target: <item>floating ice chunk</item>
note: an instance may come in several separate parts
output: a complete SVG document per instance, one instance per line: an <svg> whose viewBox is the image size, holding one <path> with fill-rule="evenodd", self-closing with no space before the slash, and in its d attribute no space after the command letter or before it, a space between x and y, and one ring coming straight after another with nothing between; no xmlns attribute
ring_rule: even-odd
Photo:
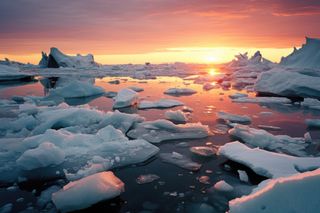
<svg viewBox="0 0 320 213"><path fill-rule="evenodd" d="M11 213L12 212L13 204L12 203L8 203L0 207L0 213Z"/></svg>
<svg viewBox="0 0 320 213"><path fill-rule="evenodd" d="M43 142L45 143L40 144L37 148L28 150L23 153L17 160L17 164L25 170L30 170L51 166L58 165L64 162L65 156L64 152L58 147L53 144L48 142Z"/></svg>
<svg viewBox="0 0 320 213"><path fill-rule="evenodd" d="M219 191L225 192L229 192L233 191L234 188L229 184L223 180L222 180L218 182L214 185L214 188Z"/></svg>
<svg viewBox="0 0 320 213"><path fill-rule="evenodd" d="M28 74L26 74L22 72L19 71L21 70L17 67L5 65L0 64L0 81L6 81L23 80L28 80L32 79L33 76Z"/></svg>
<svg viewBox="0 0 320 213"><path fill-rule="evenodd" d="M201 146L194 146L196 147L191 147L190 150L191 152L201 156L208 157L214 156L216 152L216 151L213 147Z"/></svg>
<svg viewBox="0 0 320 213"><path fill-rule="evenodd" d="M64 84L60 87L50 90L50 95L55 96L59 96L65 98L74 98L87 97L91 96L100 95L104 93L104 89L100 87L91 84L87 82L84 82L76 80L70 80L72 81L65 84Z"/></svg>
<svg viewBox="0 0 320 213"><path fill-rule="evenodd" d="M175 96L190 95L197 93L198 92L194 90L189 88L170 88L164 92L166 94Z"/></svg>
<svg viewBox="0 0 320 213"><path fill-rule="evenodd" d="M148 174L144 175L141 175L137 177L136 182L139 184L143 184L150 183L154 181L159 179L160 177L158 175L152 174Z"/></svg>
<svg viewBox="0 0 320 213"><path fill-rule="evenodd" d="M287 135L274 135L264 130L260 129L251 128L247 126L238 124L234 128L229 130L229 134L235 137L240 139L246 143L257 147L273 151L282 152L298 156L306 156L305 149L308 144L306 144L304 138L293 138Z"/></svg>
<svg viewBox="0 0 320 213"><path fill-rule="evenodd" d="M144 89L140 87L135 86L132 86L128 87L128 88L136 92L140 92L144 91Z"/></svg>
<svg viewBox="0 0 320 213"><path fill-rule="evenodd" d="M244 182L249 182L249 178L246 172L242 170L239 170L237 171L239 175L239 179Z"/></svg>
<svg viewBox="0 0 320 213"><path fill-rule="evenodd" d="M193 109L187 106L183 106L182 111L185 112L191 112L189 113L193 112Z"/></svg>
<svg viewBox="0 0 320 213"><path fill-rule="evenodd" d="M248 97L242 97L240 98L234 99L231 101L238 103L254 103L271 104L287 104L293 102L289 99L284 97L252 97L254 98Z"/></svg>
<svg viewBox="0 0 320 213"><path fill-rule="evenodd" d="M245 115L244 116L240 115L233 114L221 111L220 111L216 113L216 116L220 119L221 119L232 122L232 123L236 123L249 124L251 123L251 118L249 116Z"/></svg>
<svg viewBox="0 0 320 213"><path fill-rule="evenodd" d="M172 153L161 153L159 156L160 158L163 162L173 164L184 169L190 170L193 171L197 171L201 168L201 164L194 162L190 159L184 156L179 153L174 152Z"/></svg>
<svg viewBox="0 0 320 213"><path fill-rule="evenodd" d="M198 179L199 182L205 184L210 184L210 177L208 176L200 176Z"/></svg>
<svg viewBox="0 0 320 213"><path fill-rule="evenodd" d="M309 128L320 128L320 119L306 119L305 122Z"/></svg>
<svg viewBox="0 0 320 213"><path fill-rule="evenodd" d="M101 129L97 132L97 136L108 141L124 141L128 140L126 136L119 130L114 128L113 126L109 125Z"/></svg>
<svg viewBox="0 0 320 213"><path fill-rule="evenodd" d="M68 212L82 209L90 207L92 205L101 201L110 199L120 195L124 190L124 183L119 179L111 172L102 172L84 178L77 181L71 182L63 187L63 189L57 192L52 194L52 200L59 211L64 212Z"/></svg>
<svg viewBox="0 0 320 213"><path fill-rule="evenodd" d="M203 90L210 91L208 90L219 88L219 85L218 85L214 83L205 83L203 86Z"/></svg>
<svg viewBox="0 0 320 213"><path fill-rule="evenodd" d="M142 117L136 114L132 114L122 113L117 110L113 112L108 112L99 124L99 128L102 128L106 126L111 125L115 128L120 130L124 133L127 133L127 131L137 124L143 122L145 119Z"/></svg>
<svg viewBox="0 0 320 213"><path fill-rule="evenodd" d="M132 138L141 138L146 140L152 143L159 143L163 141L172 140L183 139L187 139L204 138L210 135L211 133L208 127L200 123L196 123L180 124L176 125L169 121L160 119L160 120L144 122L136 125L135 129L128 131L127 135Z"/></svg>
<svg viewBox="0 0 320 213"><path fill-rule="evenodd" d="M308 132L304 134L304 138L307 144L308 143L312 143L312 141L313 141L311 136L309 132Z"/></svg>
<svg viewBox="0 0 320 213"><path fill-rule="evenodd" d="M182 123L186 123L188 119L186 115L180 110L178 110L174 111L170 110L165 112L165 118L171 121L176 122Z"/></svg>
<svg viewBox="0 0 320 213"><path fill-rule="evenodd" d="M259 125L257 126L261 129L269 130L272 131L273 130L274 131L281 130L281 128L276 126L264 125Z"/></svg>
<svg viewBox="0 0 320 213"><path fill-rule="evenodd" d="M63 105L56 108L49 108L38 113L36 117L41 123L33 130L33 134L39 134L43 133L48 129L52 128L55 129L68 127L73 126L79 126L88 127L92 125L100 122L104 116L104 113L100 111L91 109L75 107L71 107Z"/></svg>
<svg viewBox="0 0 320 213"><path fill-rule="evenodd" d="M305 101L301 102L301 106L312 109L320 110L320 101L318 99L308 98L304 98L304 100Z"/></svg>
<svg viewBox="0 0 320 213"><path fill-rule="evenodd" d="M52 194L60 190L62 188L59 186L54 185L50 187L41 192L41 194L38 199L37 202L37 207L38 205L41 209L44 208L50 201L51 203L51 200Z"/></svg>
<svg viewBox="0 0 320 213"><path fill-rule="evenodd" d="M249 96L246 94L240 93L236 93L228 96L232 99L235 99L247 97Z"/></svg>
<svg viewBox="0 0 320 213"><path fill-rule="evenodd" d="M268 178L274 178L288 176L298 173L307 171L315 169L320 167L320 157L298 157L266 151L258 148L251 148L237 141L235 142L228 143L219 148L218 154L224 156L229 159L244 165L252 169L255 173Z"/></svg>
<svg viewBox="0 0 320 213"><path fill-rule="evenodd" d="M172 107L184 105L183 103L177 100L169 99L161 99L158 101L147 101L145 100L140 102L139 106L137 107L140 109L159 108L172 108Z"/></svg>
<svg viewBox="0 0 320 213"><path fill-rule="evenodd" d="M125 88L125 89L120 90L117 95L114 99L113 109L114 108L120 108L129 107L134 105L138 103L138 93L130 89Z"/></svg>
<svg viewBox="0 0 320 213"><path fill-rule="evenodd" d="M258 93L263 94L268 94L279 95L289 97L303 97L320 98L320 84L317 82L320 82L320 77L312 76L307 75L292 71L280 70L270 70L272 71L265 72L260 75L255 85L255 89Z"/></svg>
<svg viewBox="0 0 320 213"><path fill-rule="evenodd" d="M290 177L285 177L272 180L262 183L249 195L229 201L229 213L244 213L253 212L257 213L268 212L299 212L312 213L316 211L320 208L319 200L320 192L319 184L320 180L320 169L314 171L297 174Z"/></svg>
<svg viewBox="0 0 320 213"><path fill-rule="evenodd" d="M265 116L269 116L273 114L273 112L267 111L262 111L264 112L260 112L259 114Z"/></svg>

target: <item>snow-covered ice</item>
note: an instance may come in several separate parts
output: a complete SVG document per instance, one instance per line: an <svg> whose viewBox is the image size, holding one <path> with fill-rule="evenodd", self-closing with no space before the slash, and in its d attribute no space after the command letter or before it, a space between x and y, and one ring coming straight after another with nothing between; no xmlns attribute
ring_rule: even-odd
<svg viewBox="0 0 320 213"><path fill-rule="evenodd" d="M141 138L146 140L152 143L159 143L163 141L171 140L184 139L190 139L203 138L208 137L211 133L207 125L203 125L200 123L195 123L179 124L177 125L169 121L160 119L159 120L151 121L144 122L136 125L136 127L128 132L127 135L132 138Z"/></svg>
<svg viewBox="0 0 320 213"><path fill-rule="evenodd" d="M120 108L129 107L137 104L138 102L138 93L130 89L125 88L125 89L120 90L117 94L117 96L115 96L114 101L113 108Z"/></svg>
<svg viewBox="0 0 320 213"><path fill-rule="evenodd" d="M33 76L29 74L21 72L19 68L17 67L5 65L0 64L0 82L3 81L24 80L22 79L31 79Z"/></svg>
<svg viewBox="0 0 320 213"><path fill-rule="evenodd" d="M250 124L251 122L251 118L249 116L245 115L240 115L228 113L223 111L220 111L216 113L217 118L220 119L234 123Z"/></svg>
<svg viewBox="0 0 320 213"><path fill-rule="evenodd" d="M165 112L165 118L171 121L181 123L185 123L189 120L188 119L185 113L180 110L178 110L174 111L170 110Z"/></svg>
<svg viewBox="0 0 320 213"><path fill-rule="evenodd" d="M138 108L141 109L159 108L170 108L178 106L180 106L184 105L183 103L177 100L171 99L161 99L157 101L150 101L144 100L139 103Z"/></svg>
<svg viewBox="0 0 320 213"><path fill-rule="evenodd" d="M197 91L189 88L171 88L167 89L164 93L169 95L178 96L187 95L191 95L197 93Z"/></svg>
<svg viewBox="0 0 320 213"><path fill-rule="evenodd" d="M306 144L304 138L294 138L287 135L274 135L262 129L258 129L247 127L249 126L237 124L234 128L230 129L229 134L241 140L250 145L273 151L282 152L298 156L305 156L306 154L305 149L308 144Z"/></svg>
<svg viewBox="0 0 320 213"><path fill-rule="evenodd" d="M236 93L228 96L232 99L236 99L246 97L248 97L248 95L243 93Z"/></svg>
<svg viewBox="0 0 320 213"><path fill-rule="evenodd" d="M83 209L88 207L101 201L110 199L120 195L124 190L124 183L119 179L111 172L102 172L84 178L77 181L71 182L63 187L63 189L59 191L52 194L52 200L59 211L63 212L68 212Z"/></svg>

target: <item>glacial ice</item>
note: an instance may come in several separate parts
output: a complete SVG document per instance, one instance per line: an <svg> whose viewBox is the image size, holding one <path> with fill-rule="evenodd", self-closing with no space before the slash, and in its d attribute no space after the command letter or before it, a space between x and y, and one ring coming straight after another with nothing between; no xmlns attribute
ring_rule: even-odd
<svg viewBox="0 0 320 213"><path fill-rule="evenodd" d="M317 170L303 173L299 173L288 177L283 177L263 182L249 195L229 201L229 213L244 213L253 212L257 213L276 212L299 212L312 213L316 211L320 208L319 198L320 194L319 181L320 183L320 171L318 168Z"/></svg>
<svg viewBox="0 0 320 213"><path fill-rule="evenodd" d="M241 98L248 97L248 95L243 93L236 93L228 96L232 99L236 99Z"/></svg>
<svg viewBox="0 0 320 213"><path fill-rule="evenodd" d="M185 113L180 110L177 110L175 111L170 110L165 112L165 118L173 122L182 123L186 123L188 119Z"/></svg>
<svg viewBox="0 0 320 213"><path fill-rule="evenodd" d="M240 139L247 144L264 149L280 152L284 152L288 154L299 156L305 156L306 154L305 149L308 145L303 138L294 138L287 135L274 135L262 129L258 129L247 127L249 126L237 124L234 128L230 129L229 132L230 135L239 139Z"/></svg>
<svg viewBox="0 0 320 213"><path fill-rule="evenodd" d="M139 103L138 108L141 109L159 108L172 108L172 107L184 105L183 103L177 100L171 99L161 99L157 101L150 101L144 100Z"/></svg>
<svg viewBox="0 0 320 213"><path fill-rule="evenodd" d="M130 89L125 88L125 89L120 90L117 94L117 96L115 96L114 101L113 108L120 108L129 107L137 104L138 102L138 93Z"/></svg>
<svg viewBox="0 0 320 213"><path fill-rule="evenodd" d="M101 201L110 199L120 195L124 190L124 183L119 179L111 172L103 172L92 175L84 178L77 181L71 182L66 185L59 191L52 194L52 200L59 211L63 212L68 212L82 209L90 207L92 205Z"/></svg>
<svg viewBox="0 0 320 213"><path fill-rule="evenodd" d="M211 133L208 126L203 125L200 123L194 123L180 124L176 125L169 121L160 119L153 121L149 121L137 124L134 129L130 130L126 135L132 138L141 138L146 140L152 143L159 143L163 141L171 140L184 139L190 139L203 138L208 137Z"/></svg>
<svg viewBox="0 0 320 213"><path fill-rule="evenodd" d="M249 116L245 115L241 116L243 115L238 115L225 112L221 111L220 111L216 113L217 118L220 119L227 121L229 121L233 123L250 124L251 122L251 118Z"/></svg>
<svg viewBox="0 0 320 213"><path fill-rule="evenodd" d="M274 178L290 176L298 173L316 169L320 167L320 157L297 157L289 155L271 152L258 148L250 148L244 144L237 141L231 142L224 145L219 148L218 154L224 156L229 159L236 162L244 165L252 169L255 173L268 178Z"/></svg>

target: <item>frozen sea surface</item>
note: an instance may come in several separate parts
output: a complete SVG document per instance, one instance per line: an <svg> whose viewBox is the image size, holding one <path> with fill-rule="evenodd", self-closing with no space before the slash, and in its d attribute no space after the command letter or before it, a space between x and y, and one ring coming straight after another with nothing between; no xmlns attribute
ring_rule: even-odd
<svg viewBox="0 0 320 213"><path fill-rule="evenodd" d="M35 82L4 84L0 85L0 118L10 120L17 118L19 110L17 102L26 100L32 105L60 104L64 102L73 106L86 104L103 112L113 111L114 100L107 97L110 92L117 92L126 88L140 88L136 102L147 101L156 101L162 99L172 99L182 102L185 106L176 106L170 110L182 110L188 107L194 110L188 114L188 123L200 123L208 126L212 132L220 132L205 138L165 141L161 143L155 144L160 150L156 156L143 163L112 169L114 175L125 184L125 191L114 199L98 203L89 208L81 211L88 212L141 212L145 211L162 212L186 212L191 209L213 212L225 212L228 208L228 201L245 194L249 194L252 188L265 178L257 175L249 168L227 160L225 157L214 154L210 157L199 156L190 151L190 147L210 147L215 149L231 141L230 136L226 131L215 131L218 126L232 129L234 124L217 118L216 112L222 111L240 115L248 115L251 119L250 127L257 129L262 126L275 126L280 128L272 134L303 138L306 132L310 132L312 143L305 152L316 155L319 149L320 135L319 129L308 129L305 119L320 119L320 111L285 102L272 102L264 101L255 103L235 102L228 97L238 93L247 94L249 98L254 98L255 94L247 91L216 87L210 90L204 90L202 84L196 84L193 80L176 77L158 77L154 79L145 79L141 80L129 77L107 77L87 79L95 85L104 89L105 94L81 98L48 99L51 90L54 90L56 83L64 79L58 76L48 78L39 76ZM41 205L36 204L40 196L45 200L45 192L49 187L61 188L69 182L61 174L56 173L56 178L39 181L23 181L9 184L0 183L0 207L11 208L13 212L17 212L28 209L45 210L54 210L54 204L49 201ZM145 118L147 122L166 118L165 114L168 109L154 108L141 110L137 104L129 107L119 108L122 113L137 114ZM169 163L164 163L158 155L175 152L180 154L185 158L202 165L198 171L190 171ZM170 88L188 88L197 92L191 96L173 96L163 93ZM137 178L146 174L153 174L160 178L146 184L140 184L136 182ZM16 132L5 133L0 130L1 143L10 143ZM249 182L244 182L239 179L238 170L245 171L249 177ZM27 106L21 109L32 116L35 109ZM214 189L215 183L228 183L228 187L222 185L218 191ZM80 129L74 128L69 130L76 133L93 129ZM21 139L29 133L25 131L20 134ZM7 140L2 140L4 136L12 138ZM118 84L107 83L117 80ZM201 177L206 177L206 183L203 182ZM265 111L270 112L268 116L264 115ZM38 175L46 176L46 174L39 173ZM16 102L12 102L12 97Z"/></svg>

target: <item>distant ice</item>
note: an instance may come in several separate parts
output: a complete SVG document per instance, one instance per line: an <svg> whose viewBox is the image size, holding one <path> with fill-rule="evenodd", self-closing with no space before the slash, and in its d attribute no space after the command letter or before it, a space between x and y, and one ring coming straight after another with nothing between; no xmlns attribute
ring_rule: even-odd
<svg viewBox="0 0 320 213"><path fill-rule="evenodd" d="M267 103L274 104L287 104L293 102L290 99L282 97L252 97L254 98L248 97L241 97L239 98L234 99L231 101L238 103L256 103L269 104Z"/></svg>
<svg viewBox="0 0 320 213"><path fill-rule="evenodd" d="M157 101L150 101L144 100L139 103L138 108L141 109L159 108L172 108L172 107L184 105L183 103L177 100L169 99L161 99Z"/></svg>
<svg viewBox="0 0 320 213"><path fill-rule="evenodd" d="M212 147L204 146L193 146L195 147L191 147L190 150L191 152L201 156L207 157L211 157L215 155L216 154L216 150Z"/></svg>
<svg viewBox="0 0 320 213"><path fill-rule="evenodd" d="M238 115L225 112L221 111L220 111L216 113L216 116L220 119L221 119L232 122L232 123L236 123L249 124L251 123L251 118L249 116L245 115Z"/></svg>
<svg viewBox="0 0 320 213"><path fill-rule="evenodd" d="M189 88L170 88L164 92L165 94L177 96L186 95L191 95L197 93L197 91Z"/></svg>

